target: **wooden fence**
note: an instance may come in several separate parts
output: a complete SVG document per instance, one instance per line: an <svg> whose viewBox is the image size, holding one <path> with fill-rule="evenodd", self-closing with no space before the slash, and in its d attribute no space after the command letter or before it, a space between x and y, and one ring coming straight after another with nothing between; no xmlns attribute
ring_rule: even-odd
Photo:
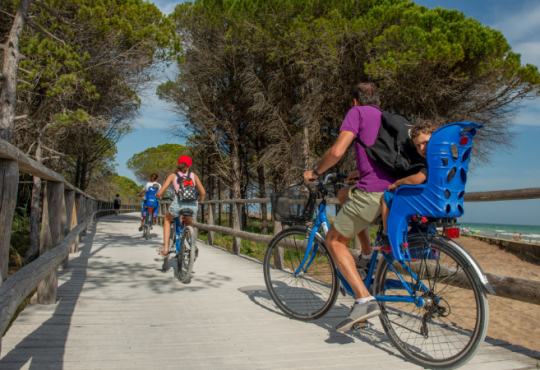
<svg viewBox="0 0 540 370"><path fill-rule="evenodd" d="M0 333L4 332L19 304L37 287L37 302L41 304L55 304L58 283L57 274L59 268L67 268L70 254L78 251L80 237L85 235L93 219L114 213L112 202L97 200L67 182L64 177L30 158L14 146L0 139L0 161L16 162L7 167L18 169L15 180L18 184L19 171L47 181L43 199L39 257L7 278L12 220L14 216L14 204L16 199L5 195L11 194L13 185L7 181L0 183L1 207L0 220L2 228L0 242ZM131 212L140 209L140 205L122 205L121 212ZM16 175L10 174L11 180Z"/></svg>
<svg viewBox="0 0 540 370"><path fill-rule="evenodd" d="M241 230L240 224L241 212L241 205L248 203L258 204L263 203L270 203L270 198L259 198L257 199L222 200L212 200L204 202L203 206L208 207L207 218L208 224L195 222L194 227L208 232L208 244L212 245L214 241L214 234L218 233L233 236L233 254L240 254L241 239L268 245L274 236L251 233ZM485 274L490 284L498 296L533 304L540 305L540 282L514 278L493 274ZM480 202L495 201L536 199L540 198L540 188L529 188L516 190L467 193L463 200L467 202ZM233 228L215 225L216 204L234 204L234 221ZM275 254L274 261L275 268L283 268L283 249L279 248L280 252ZM160 224L163 225L163 218L171 202L164 202L164 207L160 207ZM356 259L361 252L357 241L354 249L349 250ZM282 230L282 224L274 221L274 235ZM328 198L326 204L339 204L338 198Z"/></svg>

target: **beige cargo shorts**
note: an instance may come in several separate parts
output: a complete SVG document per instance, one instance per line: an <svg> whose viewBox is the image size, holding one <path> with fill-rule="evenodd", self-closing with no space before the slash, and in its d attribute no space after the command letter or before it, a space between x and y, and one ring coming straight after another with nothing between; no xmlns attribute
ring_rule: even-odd
<svg viewBox="0 0 540 370"><path fill-rule="evenodd" d="M352 186L349 191L349 198L342 207L334 221L333 226L340 234L351 239L382 214L382 200L383 192L367 192L357 188L356 186Z"/></svg>

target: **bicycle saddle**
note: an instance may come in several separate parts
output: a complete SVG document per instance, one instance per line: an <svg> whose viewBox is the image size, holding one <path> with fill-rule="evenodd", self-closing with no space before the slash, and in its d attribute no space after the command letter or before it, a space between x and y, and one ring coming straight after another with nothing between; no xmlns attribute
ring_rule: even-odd
<svg viewBox="0 0 540 370"><path fill-rule="evenodd" d="M186 216L191 217L193 214L194 213L193 210L189 209L180 209L179 214L179 215L184 216Z"/></svg>
<svg viewBox="0 0 540 370"><path fill-rule="evenodd" d="M483 125L471 122L458 122L443 126L434 132L430 139L427 148L428 173L426 183L414 186L404 185L398 188L388 217L388 235L392 251L397 260L411 260L407 248L407 233L410 220L415 216L421 216L429 218L456 218L464 215L463 200L467 178L467 172L470 159L472 142L477 132Z"/></svg>

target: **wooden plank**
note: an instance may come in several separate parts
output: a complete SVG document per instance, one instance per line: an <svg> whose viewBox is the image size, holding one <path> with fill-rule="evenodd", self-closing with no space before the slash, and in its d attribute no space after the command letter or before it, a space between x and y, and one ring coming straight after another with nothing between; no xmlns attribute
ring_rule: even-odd
<svg viewBox="0 0 540 370"><path fill-rule="evenodd" d="M530 188L510 190L492 191L480 192L476 192L466 193L464 197L464 202L479 202L496 201L519 200L536 199L540 198L540 187L535 188Z"/></svg>
<svg viewBox="0 0 540 370"><path fill-rule="evenodd" d="M216 205L214 204L209 204L208 209L208 224L210 225L214 225L215 223L215 215ZM212 231L208 231L208 245L213 245L214 241L214 232Z"/></svg>
<svg viewBox="0 0 540 370"><path fill-rule="evenodd" d="M240 231L241 229L242 212L241 208L242 209L240 205L242 203L236 203L238 204L234 204L234 222L233 226L235 231ZM232 235L233 237L233 244L232 249L234 254L240 254L241 246L241 238L234 235Z"/></svg>
<svg viewBox="0 0 540 370"><path fill-rule="evenodd" d="M284 267L284 249L278 246L274 252L274 267L277 269L283 269ZM274 235L276 235L282 231L283 229L281 222L278 222L274 220Z"/></svg>
<svg viewBox="0 0 540 370"><path fill-rule="evenodd" d="M43 211L40 250L40 255L45 254L60 243L61 235L61 213L64 196L64 184L59 182L53 182L47 181L46 191L43 204ZM58 266L51 268L50 272L38 285L37 295L38 303L43 304L52 304L56 303L56 295L58 283Z"/></svg>
<svg viewBox="0 0 540 370"><path fill-rule="evenodd" d="M61 241L69 234L71 230L74 226L72 222L73 221L74 203L75 195L75 191L67 189L64 192L64 199L62 209L62 223L61 228L62 232ZM68 268L69 260L69 253L62 263L60 267L64 269Z"/></svg>
<svg viewBox="0 0 540 370"><path fill-rule="evenodd" d="M9 256L10 242L13 219L16 204L19 174L19 170L17 162L12 160L0 159L0 286L4 282L7 277L8 272Z"/></svg>
<svg viewBox="0 0 540 370"><path fill-rule="evenodd" d="M60 182L64 183L65 188L74 191L79 194L85 194L85 193L71 184L61 175L44 166L43 164L39 163L28 156L23 152L11 144L0 138L0 158L14 160L18 162L19 171L48 181Z"/></svg>

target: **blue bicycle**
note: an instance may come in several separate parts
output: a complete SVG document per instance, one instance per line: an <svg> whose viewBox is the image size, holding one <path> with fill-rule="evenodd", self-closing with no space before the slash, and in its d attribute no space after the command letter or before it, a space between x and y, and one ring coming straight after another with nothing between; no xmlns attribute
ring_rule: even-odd
<svg viewBox="0 0 540 370"><path fill-rule="evenodd" d="M429 151L438 140L435 132L428 146L428 164L430 168L427 184L418 186L403 186L398 189L389 217L389 237L391 247L374 251L370 267L360 272L366 286L377 300L381 309L380 321L391 343L411 362L429 369L452 369L463 365L474 355L484 341L488 325L488 304L485 291L494 293L479 265L463 247L437 233L436 227L455 227L455 216L464 214L462 206L471 141L479 124L459 123L456 138L448 142L450 127L444 133L448 151L437 147L441 155ZM293 224L310 220L312 225L290 227L277 234L268 246L264 260L264 273L266 286L275 304L290 318L305 321L312 321L320 318L330 311L340 293L354 296L352 289L336 267L323 239L329 227L326 211L327 184L346 178L346 174L330 174L322 181L316 182L316 193L302 183L292 185L279 194L272 195L272 211L285 217ZM440 194L430 186L430 180L439 184ZM317 210L314 203L318 195L322 200ZM370 327L364 323L356 326L356 330ZM442 181L434 176L445 177Z"/></svg>
<svg viewBox="0 0 540 370"><path fill-rule="evenodd" d="M185 224L185 217L190 217L194 214L192 210L187 209L185 210L180 210L179 217L175 217L174 222L171 223L170 237L169 242L169 249L167 254L164 258L162 268L164 271L168 270L170 257L174 255L177 261L177 277L180 282L185 283L190 280L194 263L198 254L198 249L196 245L196 238L194 230L192 227Z"/></svg>

